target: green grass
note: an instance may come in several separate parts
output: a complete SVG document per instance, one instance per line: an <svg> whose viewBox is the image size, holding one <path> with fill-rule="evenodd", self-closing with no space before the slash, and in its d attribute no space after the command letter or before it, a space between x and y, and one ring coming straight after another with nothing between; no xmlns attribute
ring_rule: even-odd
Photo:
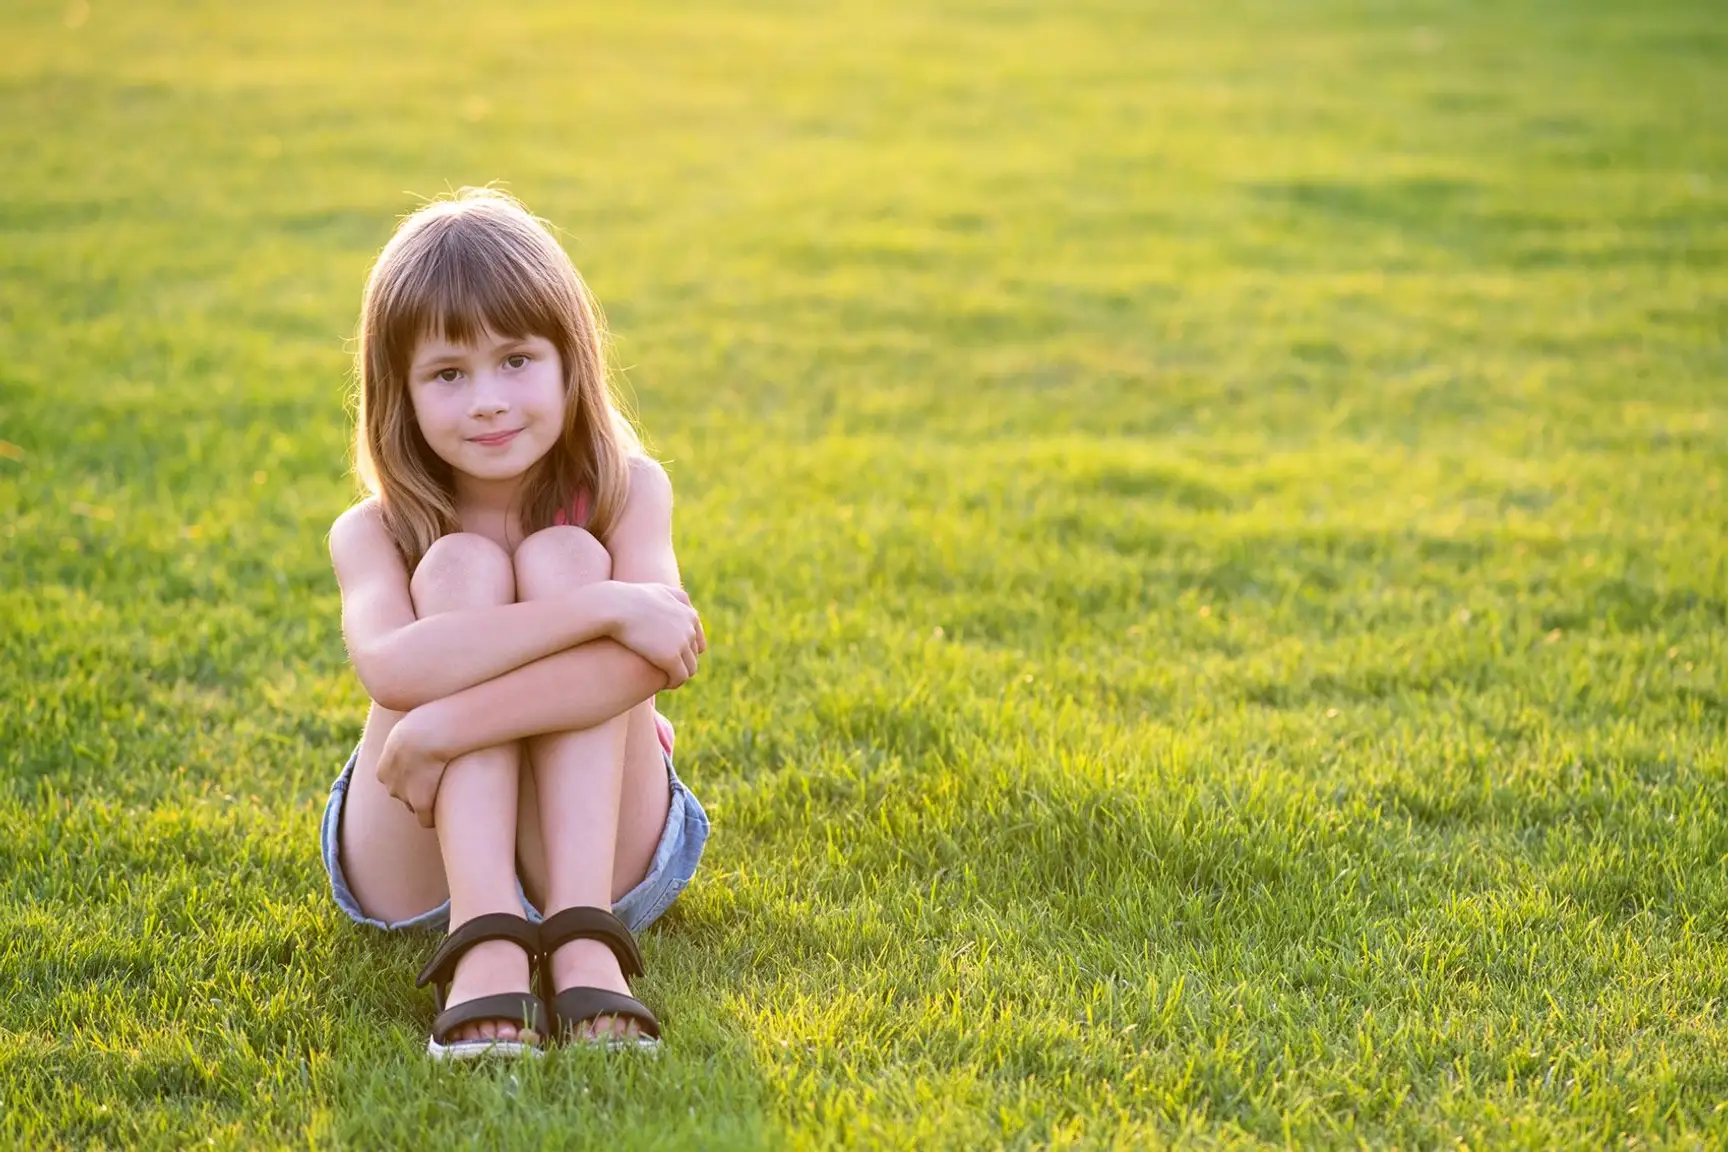
<svg viewBox="0 0 1728 1152"><path fill-rule="evenodd" d="M522 5L482 16L461 4L22 3L0 11L0 1086L0 1141L16 1146L762 1147L1719 1146L1728 1139L1728 490L1728 36L1711 1L1034 3ZM704 872L644 945L672 1046L652 1064L565 1053L531 1068L450 1071L422 1058L431 1004L411 983L432 942L362 933L330 903L314 840L325 789L361 728L365 698L345 663L323 533L347 501L346 349L368 260L417 196L499 179L556 223L609 312L639 412L679 491L679 552L714 645L702 676L663 705L680 727L681 769L716 821Z"/></svg>

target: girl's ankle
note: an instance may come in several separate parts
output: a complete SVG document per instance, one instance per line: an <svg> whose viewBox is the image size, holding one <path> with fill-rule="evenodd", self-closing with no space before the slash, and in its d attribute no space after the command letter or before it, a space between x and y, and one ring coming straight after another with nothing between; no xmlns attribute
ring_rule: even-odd
<svg viewBox="0 0 1728 1152"><path fill-rule="evenodd" d="M578 939L567 942L552 954L551 963L555 985L558 990L574 986L594 986L623 989L627 986L616 958L604 942L590 939Z"/></svg>

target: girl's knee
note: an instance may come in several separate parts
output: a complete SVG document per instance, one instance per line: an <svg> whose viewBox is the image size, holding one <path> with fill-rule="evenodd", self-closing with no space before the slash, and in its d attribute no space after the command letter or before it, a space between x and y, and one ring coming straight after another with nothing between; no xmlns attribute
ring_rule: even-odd
<svg viewBox="0 0 1728 1152"><path fill-rule="evenodd" d="M515 575L510 558L499 546L483 536L471 533L451 533L435 541L416 567L410 582L410 592L418 614L449 610L455 607L512 603L515 597Z"/></svg>
<svg viewBox="0 0 1728 1152"><path fill-rule="evenodd" d="M553 526L534 533L517 547L514 558L516 584L523 598L551 595L577 584L593 583L611 579L611 557L599 540L584 529L572 526Z"/></svg>

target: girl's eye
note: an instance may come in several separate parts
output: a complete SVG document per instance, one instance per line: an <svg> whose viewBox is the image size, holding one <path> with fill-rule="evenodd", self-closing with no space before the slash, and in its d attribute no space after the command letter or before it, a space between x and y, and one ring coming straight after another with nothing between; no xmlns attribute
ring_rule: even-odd
<svg viewBox="0 0 1728 1152"><path fill-rule="evenodd" d="M459 370L452 368L443 368L436 374L435 379L443 382L450 383L455 382L459 375Z"/></svg>
<svg viewBox="0 0 1728 1152"><path fill-rule="evenodd" d="M529 358L524 354L517 353L506 357L505 362L507 366L513 369L519 369L527 365Z"/></svg>

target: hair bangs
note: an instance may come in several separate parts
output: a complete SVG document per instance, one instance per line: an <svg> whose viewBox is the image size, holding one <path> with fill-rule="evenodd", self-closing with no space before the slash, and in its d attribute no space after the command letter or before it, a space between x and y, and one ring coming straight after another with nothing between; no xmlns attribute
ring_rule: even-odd
<svg viewBox="0 0 1728 1152"><path fill-rule="evenodd" d="M558 342L566 323L560 317L567 310L558 276L547 274L545 255L527 238L503 229L472 227L476 221L453 218L434 222L426 231L424 250L406 266L393 300L383 302L385 337L396 363L405 369L417 343L429 338L471 346L488 334L509 339L541 335Z"/></svg>

